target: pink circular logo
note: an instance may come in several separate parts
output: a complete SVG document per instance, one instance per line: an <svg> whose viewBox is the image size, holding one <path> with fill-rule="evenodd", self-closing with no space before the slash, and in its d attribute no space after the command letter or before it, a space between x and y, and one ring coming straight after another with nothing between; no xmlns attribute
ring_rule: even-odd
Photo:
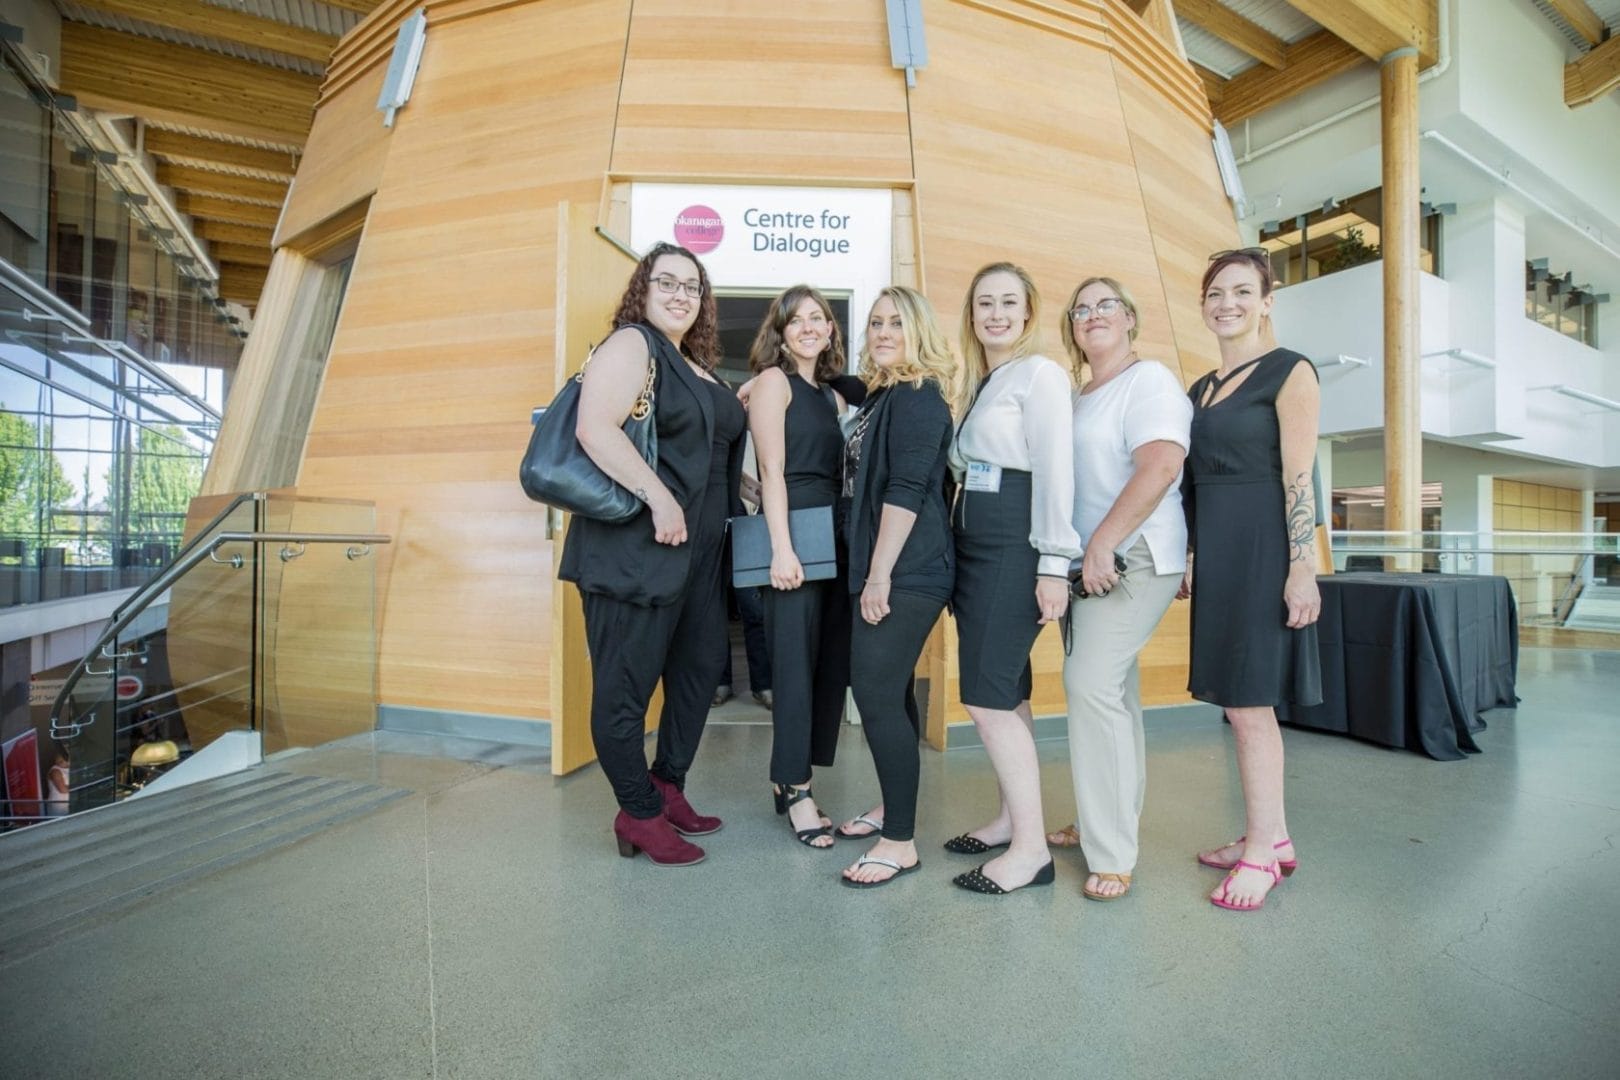
<svg viewBox="0 0 1620 1080"><path fill-rule="evenodd" d="M724 224L718 213L707 205L695 204L676 214L673 231L675 242L696 254L705 254L717 248L724 237Z"/></svg>

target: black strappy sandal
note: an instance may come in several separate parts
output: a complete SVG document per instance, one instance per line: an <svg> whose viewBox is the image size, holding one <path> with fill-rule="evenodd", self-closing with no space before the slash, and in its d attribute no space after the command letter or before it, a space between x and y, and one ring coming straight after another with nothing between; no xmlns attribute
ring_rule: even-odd
<svg viewBox="0 0 1620 1080"><path fill-rule="evenodd" d="M822 846L813 842L821 837L834 837L829 820L822 817L823 824L811 829L794 830L794 835L800 843L817 850L831 850L837 843ZM790 786L785 786L776 792L778 813L786 814L791 806L803 800L812 798L810 786L796 789ZM789 828L793 827L790 819Z"/></svg>

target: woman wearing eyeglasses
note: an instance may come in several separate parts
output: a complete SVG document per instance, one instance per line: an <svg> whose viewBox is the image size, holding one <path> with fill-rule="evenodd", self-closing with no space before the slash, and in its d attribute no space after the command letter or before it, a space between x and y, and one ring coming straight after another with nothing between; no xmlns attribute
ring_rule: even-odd
<svg viewBox="0 0 1620 1080"><path fill-rule="evenodd" d="M1306 356L1275 346L1269 320L1274 298L1270 259L1264 248L1248 248L1213 255L1202 281L1202 316L1220 344L1221 367L1196 381L1188 392L1194 409L1186 468L1192 556L1188 571L1192 610L1189 690L1195 698L1222 706L1234 736L1247 825L1240 839L1197 855L1200 863L1229 872L1209 897L1214 905L1235 911L1258 911L1271 891L1298 863L1284 814L1284 757L1274 706L1285 701L1311 706L1323 700L1316 628L1321 603L1315 577L1313 468L1318 426L1319 392L1316 371Z"/></svg>
<svg viewBox="0 0 1620 1080"><path fill-rule="evenodd" d="M843 372L845 360L840 331L828 302L817 289L799 284L775 297L752 345L748 423L754 441L764 513L771 540L770 588L762 590L773 675L773 744L770 769L776 812L785 814L798 842L821 850L834 844L829 820L822 817L809 788L813 768L833 765L849 679L850 603L841 528L834 522L839 569L831 579L807 580L789 530L789 511L835 507L839 501L844 442L839 419L844 403L829 384Z"/></svg>
<svg viewBox="0 0 1620 1080"><path fill-rule="evenodd" d="M646 253L633 272L613 320L615 330L594 353L581 385L576 435L582 447L600 469L644 503L646 509L626 523L614 525L575 516L568 530L559 576L580 588L593 683L591 726L595 750L621 808L612 825L623 857L643 851L658 865L686 866L703 860L705 851L682 837L718 831L721 819L696 813L683 793L727 648L721 570L729 495L739 489L745 413L733 394L710 373L720 354L715 303L704 268L690 251L662 242ZM621 429L646 384L649 363L654 369L654 412L659 451L656 469L644 461ZM654 688L662 678L664 696L654 760L649 770L644 754L644 720Z"/></svg>
<svg viewBox="0 0 1620 1080"><path fill-rule="evenodd" d="M1069 745L1078 823L1047 838L1059 846L1080 843L1090 873L1081 891L1088 899L1117 900L1130 891L1138 850L1138 825L1145 795L1146 769L1137 658L1177 593L1186 567L1186 530L1178 482L1188 445L1192 408L1179 378L1161 363L1139 357L1133 345L1139 330L1139 312L1129 292L1116 279L1098 276L1079 283L1062 318L1060 332L1081 388L1074 400L1074 523L1083 548L1077 595L1072 601L1063 672L1069 723Z"/></svg>
<svg viewBox="0 0 1620 1080"><path fill-rule="evenodd" d="M983 741L995 771L1001 795L999 811L991 822L945 843L948 852L979 855L1004 845L1008 851L954 880L963 889L995 895L1054 881L1054 868L1044 840L1038 764L1032 733L1030 653L1043 624L1057 620L1068 610L1068 570L1081 551L1073 520L1071 381L1062 367L1037 351L1039 296L1028 273L1010 263L986 265L973 277L962 311L961 342L970 383L969 402L951 450L951 465L961 484L952 517L957 559L953 604L959 638L960 696Z"/></svg>

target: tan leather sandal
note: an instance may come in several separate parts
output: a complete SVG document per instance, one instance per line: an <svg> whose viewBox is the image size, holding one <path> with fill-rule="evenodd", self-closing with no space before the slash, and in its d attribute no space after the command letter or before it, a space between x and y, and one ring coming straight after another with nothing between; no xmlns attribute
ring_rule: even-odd
<svg viewBox="0 0 1620 1080"><path fill-rule="evenodd" d="M1093 875L1101 881L1111 881L1121 883L1124 887L1120 892L1113 894L1107 894L1093 891L1083 885L1082 890L1084 896L1089 899L1102 902L1116 900L1124 897L1130 890L1133 876L1129 873L1113 873L1093 872Z"/></svg>
<svg viewBox="0 0 1620 1080"><path fill-rule="evenodd" d="M1056 847L1068 847L1079 846L1081 839L1077 824L1071 824L1061 830L1048 833L1046 838L1048 845Z"/></svg>

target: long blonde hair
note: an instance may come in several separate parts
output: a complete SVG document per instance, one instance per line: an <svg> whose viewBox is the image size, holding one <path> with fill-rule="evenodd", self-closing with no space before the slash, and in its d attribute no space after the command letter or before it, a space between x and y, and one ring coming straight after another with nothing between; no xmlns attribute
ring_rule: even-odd
<svg viewBox="0 0 1620 1080"><path fill-rule="evenodd" d="M1013 343L1012 354L1014 360L1039 352L1039 322L1041 306L1038 290L1028 272L1016 264L1003 261L986 265L977 271L972 279L963 304L959 337L964 361L963 401L970 401L982 381L988 376L989 368L985 350L975 334L973 315L974 297L978 284L987 276L997 273L1008 273L1018 278L1024 291L1028 318L1024 330Z"/></svg>
<svg viewBox="0 0 1620 1080"><path fill-rule="evenodd" d="M881 289L872 307L887 297L899 312L904 333L904 350L900 362L887 368L878 366L871 357L869 329L864 336L859 358L859 373L868 388L873 391L905 382L917 387L930 378L936 381L947 403L954 406L959 375L959 365L929 301L920 292L904 286L892 285ZM866 323L870 326L871 312Z"/></svg>
<svg viewBox="0 0 1620 1080"><path fill-rule="evenodd" d="M1070 313L1078 301L1080 293L1093 284L1101 284L1111 289L1132 317L1132 325L1128 332L1128 340L1134 342L1138 335L1141 321L1137 305L1131 292L1117 279L1107 276L1097 275L1083 280L1074 290L1060 317L1060 338L1070 359L1076 385L1080 385L1083 377L1082 368L1089 363L1084 351L1075 339L1073 322Z"/></svg>

